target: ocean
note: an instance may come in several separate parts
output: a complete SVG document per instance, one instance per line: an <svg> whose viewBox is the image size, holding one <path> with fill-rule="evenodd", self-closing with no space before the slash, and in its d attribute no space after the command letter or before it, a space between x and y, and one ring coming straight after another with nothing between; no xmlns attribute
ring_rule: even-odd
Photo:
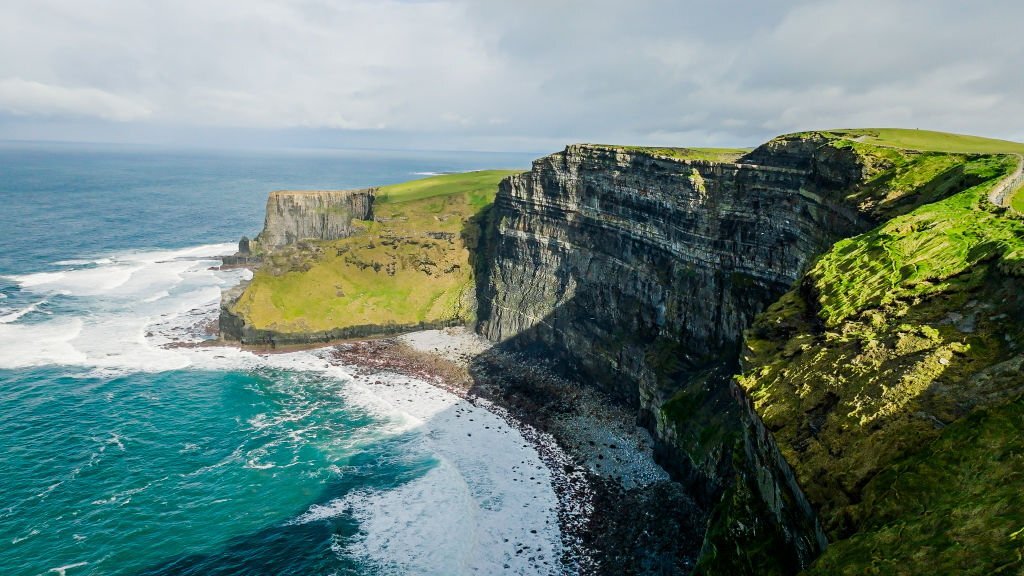
<svg viewBox="0 0 1024 576"><path fill-rule="evenodd" d="M220 290L241 280L248 271L217 271L218 256L232 252L240 235L259 232L267 193L275 189L338 189L405 181L426 173L528 166L532 154L303 150L229 152L117 146L2 143L0 153L0 575L419 574L555 573L560 550L555 495L536 451L515 431L494 415L421 382L397 376L363 375L327 363L321 350L260 356L229 347L176 347L167 345L199 338L196 327L215 318Z"/></svg>

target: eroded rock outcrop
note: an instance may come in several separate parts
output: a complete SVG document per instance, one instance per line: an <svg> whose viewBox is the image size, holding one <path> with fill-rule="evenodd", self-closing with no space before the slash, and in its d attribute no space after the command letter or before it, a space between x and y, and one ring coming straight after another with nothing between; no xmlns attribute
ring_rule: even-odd
<svg viewBox="0 0 1024 576"><path fill-rule="evenodd" d="M240 240L238 252L223 258L223 267L258 267L269 253L308 240L335 240L352 236L354 232L353 220L373 220L373 206L376 188L352 190L333 190L273 191L268 198L263 229L253 240L244 237ZM246 283L222 292L219 318L220 334L222 338L249 344L293 344L326 341L331 339L357 337L386 331L391 327L367 326L349 330L301 335L289 338L272 331L254 329L234 311L234 305L244 292Z"/></svg>
<svg viewBox="0 0 1024 576"><path fill-rule="evenodd" d="M274 191L268 197L264 227L253 242L262 250L272 250L302 240L331 240L348 237L353 233L352 220L372 220L375 188L334 191Z"/></svg>

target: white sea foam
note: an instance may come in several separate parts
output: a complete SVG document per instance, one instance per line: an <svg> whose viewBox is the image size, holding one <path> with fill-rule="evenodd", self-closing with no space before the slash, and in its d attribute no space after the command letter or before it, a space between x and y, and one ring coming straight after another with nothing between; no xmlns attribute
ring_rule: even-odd
<svg viewBox="0 0 1024 576"><path fill-rule="evenodd" d="M472 574L483 573L538 574L556 573L561 550L560 535L556 514L557 502L548 470L542 465L534 448L514 429L497 416L473 404L419 380L398 376L383 377L377 374L371 378L357 378L342 390L347 401L378 412L402 413L405 422L398 425L400 430L417 430L422 446L440 462L424 476L390 491L359 491L323 505L315 505L292 521L299 523L313 522L346 514L360 522L360 537L341 547L342 553L358 555L373 563L407 573L426 574Z"/></svg>
<svg viewBox="0 0 1024 576"><path fill-rule="evenodd" d="M230 253L234 245L225 244L172 251L126 253L90 261L91 267L12 277L21 289L50 300L65 299L59 309L76 309L39 322L26 324L24 315L0 325L0 368L52 365L85 367L101 374L182 369L227 370L266 369L314 373L338 382L337 393L348 403L381 417L388 425L337 441L350 454L360 443L380 441L379 435L411 434L414 451L431 456L439 463L422 476L393 490L357 492L339 501L312 507L293 521L310 522L348 513L360 523L360 536L338 550L364 558L368 563L419 574L539 574L555 572L561 550L556 499L547 469L522 435L492 413L424 382L399 376L356 377L315 351L262 356L231 347L164 347L168 344L199 341L194 325L216 316L221 288L237 283L247 271L214 271L210 255ZM211 468L230 464L261 468L289 465L261 461L266 453L241 447ZM309 413L301 410L272 417L256 416L247 423L255 429L303 419ZM126 504L132 494L124 493L95 501L95 505ZM120 436L103 437L101 448L125 448ZM52 571L67 570L81 565L69 565ZM342 467L329 472L343 474Z"/></svg>
<svg viewBox="0 0 1024 576"><path fill-rule="evenodd" d="M109 258L100 258L98 259L72 259L59 261L54 263L55 265L64 266L76 266L98 264L108 264L113 261Z"/></svg>
<svg viewBox="0 0 1024 576"><path fill-rule="evenodd" d="M153 337L152 326L168 325L197 307L215 308L221 287L238 281L244 272L216 273L208 269L217 262L210 256L231 252L232 244L221 244L169 251L130 252L95 261L96 267L8 277L25 291L46 296L36 307L49 298L68 297L79 312L60 315L43 322L28 324L18 321L33 310L23 309L3 317L0 323L0 368L16 368L52 364L91 367L109 372L156 371L185 368L192 364L188 355L161 347L181 335Z"/></svg>
<svg viewBox="0 0 1024 576"><path fill-rule="evenodd" d="M80 567L88 565L88 562L80 562L50 569L49 572L52 572L58 574L58 576L66 576L66 572L71 569Z"/></svg>
<svg viewBox="0 0 1024 576"><path fill-rule="evenodd" d="M16 537L11 540L11 544L17 544L32 537L40 534L40 531L37 529L32 529L26 536Z"/></svg>
<svg viewBox="0 0 1024 576"><path fill-rule="evenodd" d="M38 309L38 307L47 302L47 300L43 299L19 310L0 316L0 324L4 324L13 322L30 313Z"/></svg>
<svg viewBox="0 0 1024 576"><path fill-rule="evenodd" d="M72 341L80 335L83 325L82 320L77 318L66 319L62 318L39 324L22 324L14 323L0 324L0 368L21 368L51 364L64 365L84 365L88 357L74 347Z"/></svg>

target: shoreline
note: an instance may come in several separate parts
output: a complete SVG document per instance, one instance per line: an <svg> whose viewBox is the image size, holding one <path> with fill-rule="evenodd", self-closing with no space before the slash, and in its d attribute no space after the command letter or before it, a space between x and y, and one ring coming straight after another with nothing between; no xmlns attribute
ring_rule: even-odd
<svg viewBox="0 0 1024 576"><path fill-rule="evenodd" d="M654 441L646 430L637 426L635 411L618 403L591 386L562 378L548 361L508 351L463 326L360 339L270 347L250 345L215 338L216 321L208 318L205 325L193 325L192 336L204 335L207 340L170 342L165 347L231 348L266 357L308 351L327 363L351 373L360 381L387 393L387 376L406 377L447 393L495 416L520 435L531 446L546 469L558 505L555 511L563 551L555 566L565 574L648 573L689 573L694 569L709 517L654 459Z"/></svg>
<svg viewBox="0 0 1024 576"><path fill-rule="evenodd" d="M330 351L324 356L329 362L355 371L357 375L368 378L380 374L397 374L421 381L463 400L498 417L523 437L537 453L551 477L551 484L558 501L557 515L563 549L560 564L565 574L597 574L600 567L593 550L588 549L584 533L594 507L594 488L583 470L574 465L572 458L552 435L517 417L500 405L473 393L468 368L472 353L486 351L492 344L463 329L454 329L422 331L395 336L341 342L316 348ZM451 338L437 337L416 343L415 337L428 333L448 333ZM447 344L445 351L429 345L440 342Z"/></svg>
<svg viewBox="0 0 1024 576"><path fill-rule="evenodd" d="M562 566L572 574L626 573L653 570L659 573L689 573L694 568L706 523L706 515L654 460L653 443L647 431L636 425L635 414L592 388L560 378L543 362L509 353L464 327L406 333L400 336L347 342L325 347L324 359L365 376L386 373L398 374L419 380L454 395L501 418L531 444L550 473L558 504L558 519L563 545Z"/></svg>

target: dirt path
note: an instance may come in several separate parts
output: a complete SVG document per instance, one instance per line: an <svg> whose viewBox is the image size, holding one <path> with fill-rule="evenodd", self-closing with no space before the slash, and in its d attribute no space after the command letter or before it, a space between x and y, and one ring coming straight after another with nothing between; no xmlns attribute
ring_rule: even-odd
<svg viewBox="0 0 1024 576"><path fill-rule="evenodd" d="M1024 157L1019 154L1014 154L1018 160L1018 165L1015 171L1001 182L989 193L989 201L998 206L1004 207L1009 205L1014 192L1024 184Z"/></svg>

